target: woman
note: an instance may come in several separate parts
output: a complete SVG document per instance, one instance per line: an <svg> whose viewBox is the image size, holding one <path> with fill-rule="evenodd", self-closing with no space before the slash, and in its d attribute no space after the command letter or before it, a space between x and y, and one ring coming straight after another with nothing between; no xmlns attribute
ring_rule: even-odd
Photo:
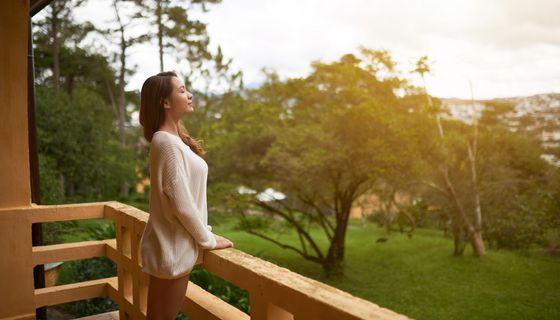
<svg viewBox="0 0 560 320"><path fill-rule="evenodd" d="M144 136L150 143L150 216L140 242L143 266L142 270L150 275L147 309L147 319L175 319L186 292L189 275L194 265L202 256L202 250L234 247L232 242L211 232L211 226L207 225L206 185L208 166L200 156L205 152L197 141L190 137L180 120L186 114L194 111L192 94L187 91L183 83L174 72L164 72L148 78L144 83L141 90L140 122L143 127Z"/></svg>

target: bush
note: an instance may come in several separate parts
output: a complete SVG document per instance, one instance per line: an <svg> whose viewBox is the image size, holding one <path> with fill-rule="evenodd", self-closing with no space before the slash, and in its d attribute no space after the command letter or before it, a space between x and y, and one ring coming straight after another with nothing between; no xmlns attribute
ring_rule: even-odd
<svg viewBox="0 0 560 320"><path fill-rule="evenodd" d="M79 282L117 276L116 264L106 257L98 257L98 258L76 261L72 263L72 282ZM90 299L78 301L71 304L71 309L74 314L81 317L117 310L119 306L113 301L106 297L100 297L98 298ZM115 237L115 228L112 222L107 224L97 225L88 227L88 232L89 238L95 240L110 239Z"/></svg>
<svg viewBox="0 0 560 320"><path fill-rule="evenodd" d="M58 221L56 222L42 223L43 239L43 245L59 244L63 242L63 236L67 234L73 233L78 231L79 229L77 221Z"/></svg>
<svg viewBox="0 0 560 320"><path fill-rule="evenodd" d="M227 281L220 278L197 266L193 270L190 275L190 281L198 285L207 291L211 293L242 311L248 314L249 306L249 296L247 291L236 286Z"/></svg>

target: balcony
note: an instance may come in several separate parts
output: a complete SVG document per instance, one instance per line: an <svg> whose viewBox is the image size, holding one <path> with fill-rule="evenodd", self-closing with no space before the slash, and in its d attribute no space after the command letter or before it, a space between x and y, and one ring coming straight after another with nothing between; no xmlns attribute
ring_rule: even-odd
<svg viewBox="0 0 560 320"><path fill-rule="evenodd" d="M28 231L33 223L89 219L108 219L115 225L116 239L110 239L31 247L27 274L32 274L33 266L54 262L86 259L96 257L107 257L117 265L117 277L107 278L37 289L33 293L34 308L98 297L109 297L119 305L118 318L116 313L100 315L98 319L145 319L149 276L141 271L141 259L139 249L139 242L149 215L139 209L117 202L100 202L83 204L34 206L24 208L0 209L0 218L14 214L24 220ZM265 319L269 320L300 319L408 319L403 316L337 289L293 272L235 249L231 248L204 252L197 262L204 269L248 291L250 299L250 316L244 313L193 283L189 283L181 311L193 319ZM34 319L34 314L27 314L12 319Z"/></svg>
<svg viewBox="0 0 560 320"><path fill-rule="evenodd" d="M145 319L149 276L141 271L139 242L149 216L145 212L119 202L106 202L63 205L35 205L39 191L37 154L34 127L33 93L27 90L33 87L33 63L30 54L30 18L48 4L51 0L9 1L3 3L0 21L0 37L3 43L11 43L0 50L0 113L6 117L0 129L0 231L0 319L35 319L35 308L98 297L108 297L120 306L117 314L107 314L87 319ZM244 313L193 283L189 283L181 310L193 319L253 319L266 320L295 319L299 320L316 319L407 319L405 317L367 301L234 249L204 251L198 262L206 270L248 291L250 300L250 316ZM56 262L88 259L94 257L106 257L116 263L118 276L70 284L34 289L33 266ZM32 224L85 219L106 219L114 223L117 238L42 246L32 246Z"/></svg>

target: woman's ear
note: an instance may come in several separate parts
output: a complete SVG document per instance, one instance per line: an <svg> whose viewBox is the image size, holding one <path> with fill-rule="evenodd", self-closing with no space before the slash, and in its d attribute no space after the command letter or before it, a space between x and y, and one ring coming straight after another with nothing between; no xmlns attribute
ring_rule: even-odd
<svg viewBox="0 0 560 320"><path fill-rule="evenodd" d="M171 107L169 101L169 99L167 98L163 100L163 105L164 109L170 109Z"/></svg>

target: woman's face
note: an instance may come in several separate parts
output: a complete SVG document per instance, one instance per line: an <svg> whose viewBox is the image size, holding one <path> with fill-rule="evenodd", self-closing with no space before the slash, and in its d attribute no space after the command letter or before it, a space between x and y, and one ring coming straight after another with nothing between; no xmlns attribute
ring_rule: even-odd
<svg viewBox="0 0 560 320"><path fill-rule="evenodd" d="M176 77L172 77L172 82L173 88L171 93L167 99L165 100L164 107L170 112L174 119L178 119L182 116L186 114L194 111L193 95L187 91L183 83L180 79Z"/></svg>

